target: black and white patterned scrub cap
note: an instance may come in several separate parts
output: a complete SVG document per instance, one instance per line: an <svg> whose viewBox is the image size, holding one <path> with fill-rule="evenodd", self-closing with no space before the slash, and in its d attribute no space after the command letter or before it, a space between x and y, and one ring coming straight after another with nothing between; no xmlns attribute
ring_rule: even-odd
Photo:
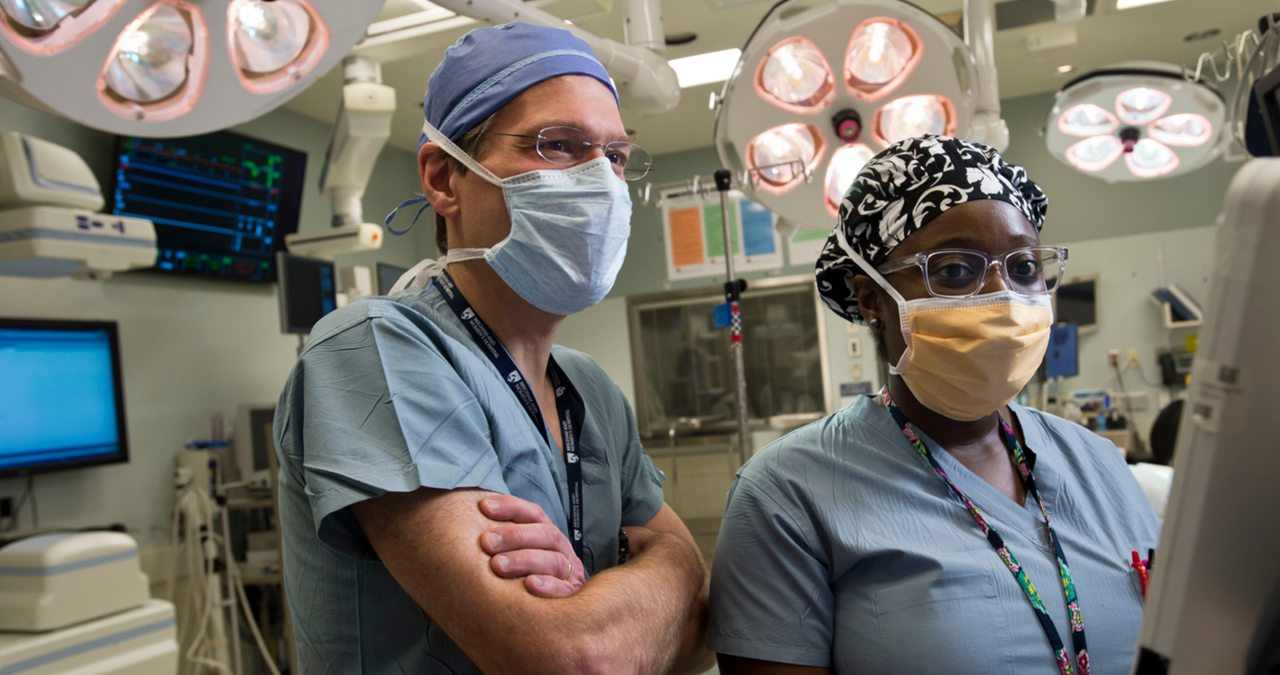
<svg viewBox="0 0 1280 675"><path fill-rule="evenodd" d="M1043 226L1048 198L1022 167L1006 163L996 150L984 145L944 136L928 135L901 141L878 153L861 169L840 205L837 225L817 261L815 273L819 292L827 306L849 321L863 322L852 283L854 275L864 273L838 241L837 233L842 233L850 248L875 267L883 263L892 251L906 238L949 209L966 202L990 199L1003 201L1017 208L1039 232Z"/></svg>

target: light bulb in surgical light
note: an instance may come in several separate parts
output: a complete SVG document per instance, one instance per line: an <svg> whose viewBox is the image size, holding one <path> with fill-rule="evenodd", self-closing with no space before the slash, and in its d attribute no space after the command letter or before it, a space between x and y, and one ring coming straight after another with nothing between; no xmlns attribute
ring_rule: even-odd
<svg viewBox="0 0 1280 675"><path fill-rule="evenodd" d="M1066 150L1066 158L1071 165L1083 171L1090 172L1097 172L1106 168L1116 161L1124 151L1124 146L1120 139L1112 135L1102 135L1076 142Z"/></svg>
<svg viewBox="0 0 1280 675"><path fill-rule="evenodd" d="M758 174L761 179L771 185L780 187L792 183L803 176L804 168L812 166L816 158L818 147L813 130L808 125L795 123L778 126L768 130L755 137L750 144L749 163L752 169L759 169Z"/></svg>
<svg viewBox="0 0 1280 675"><path fill-rule="evenodd" d="M825 192L828 209L831 213L836 214L845 194L853 183L859 171L873 158L875 153L867 146L863 144L845 145L834 152L829 164L825 181Z"/></svg>
<svg viewBox="0 0 1280 675"><path fill-rule="evenodd" d="M1090 137L1109 134L1113 133L1119 126L1119 122L1115 115L1097 105L1089 104L1080 104L1068 109L1060 116L1058 124L1059 130L1069 135L1083 137Z"/></svg>
<svg viewBox="0 0 1280 675"><path fill-rule="evenodd" d="M143 20L130 25L118 39L104 78L110 90L123 99L138 103L148 103L163 99L178 91L188 78L188 57L191 53L194 40L191 27L180 11L169 5L159 5Z"/></svg>
<svg viewBox="0 0 1280 675"><path fill-rule="evenodd" d="M297 59L306 45L311 28L311 19L308 11L294 0L233 0L228 9L236 58L241 68L250 73L271 73L287 67Z"/></svg>
<svg viewBox="0 0 1280 675"><path fill-rule="evenodd" d="M797 108L819 107L826 103L825 99L834 91L834 79L827 61L817 47L808 39L797 37L776 45L765 58L759 77L758 86L766 100L774 99L778 102Z"/></svg>
<svg viewBox="0 0 1280 675"><path fill-rule="evenodd" d="M882 85L892 81L904 72L915 51L912 41L904 31L896 25L887 21L866 22L857 29L852 39L846 61L846 68L849 75L858 82L873 85Z"/></svg>
<svg viewBox="0 0 1280 675"><path fill-rule="evenodd" d="M937 95L916 95L897 99L884 106L877 112L873 127L873 134L887 146L908 138L917 137L929 134L953 133L954 123L945 98Z"/></svg>
<svg viewBox="0 0 1280 675"><path fill-rule="evenodd" d="M1127 166L1134 175L1145 178L1152 178L1164 175L1176 169L1179 164L1179 158L1169 147L1157 141L1147 138L1138 141L1135 145L1133 151L1125 156Z"/></svg>
<svg viewBox="0 0 1280 675"><path fill-rule="evenodd" d="M1156 121L1148 129L1148 137L1166 145L1184 147L1198 147L1208 142L1213 134L1213 128L1208 119L1201 115L1189 113L1171 115Z"/></svg>
<svg viewBox="0 0 1280 675"><path fill-rule="evenodd" d="M1133 125L1145 125L1154 121L1166 112L1172 103L1172 97L1163 91L1146 87L1139 87L1121 92L1116 98L1116 110L1122 123Z"/></svg>
<svg viewBox="0 0 1280 675"><path fill-rule="evenodd" d="M53 30L64 18L80 13L95 0L0 0L0 8L11 21L27 29L44 32Z"/></svg>

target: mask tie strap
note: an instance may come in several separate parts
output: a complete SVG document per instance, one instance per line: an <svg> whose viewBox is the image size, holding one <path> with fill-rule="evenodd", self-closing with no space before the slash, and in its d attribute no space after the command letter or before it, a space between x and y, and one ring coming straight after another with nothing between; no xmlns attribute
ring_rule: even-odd
<svg viewBox="0 0 1280 675"><path fill-rule="evenodd" d="M427 258L416 264L399 278L387 294L392 295L410 287L425 288L430 279L437 275L444 266L442 260ZM420 276L428 281L418 284Z"/></svg>
<svg viewBox="0 0 1280 675"><path fill-rule="evenodd" d="M426 198L422 193L416 193L417 197L406 200L396 207L388 214L384 220L384 224L388 231L398 236L403 235L410 231L421 215L423 211L431 207ZM414 218L408 226L402 230L397 230L391 227L390 223L397 214L400 209L419 203L425 204L418 211Z"/></svg>
<svg viewBox="0 0 1280 675"><path fill-rule="evenodd" d="M504 187L503 181L465 152L428 122L424 122L422 131L427 138L439 146L455 159L490 183L500 188Z"/></svg>
<svg viewBox="0 0 1280 675"><path fill-rule="evenodd" d="M895 366L905 367L909 362L913 350L907 308L907 302L895 288L866 260L849 245L843 229L837 226L835 232L837 243L849 258L857 265L874 281L893 297L898 305L901 333L906 344L906 348L898 363L889 365L890 374L901 375L901 369Z"/></svg>

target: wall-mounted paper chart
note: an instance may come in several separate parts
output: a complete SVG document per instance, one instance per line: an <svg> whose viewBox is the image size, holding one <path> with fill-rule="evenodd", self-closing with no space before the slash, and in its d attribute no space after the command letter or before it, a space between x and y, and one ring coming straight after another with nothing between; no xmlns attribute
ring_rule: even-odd
<svg viewBox="0 0 1280 675"><path fill-rule="evenodd" d="M817 229L808 228L796 230L788 240L789 264L793 266L800 265L811 265L816 262L831 233L831 229Z"/></svg>
<svg viewBox="0 0 1280 675"><path fill-rule="evenodd" d="M703 197L663 198L664 239L668 276L671 281L724 274L725 247L718 194L712 193ZM763 206L748 199L740 192L729 191L730 213L731 249L734 255L735 271L774 269L783 267L781 240L774 227L774 214Z"/></svg>

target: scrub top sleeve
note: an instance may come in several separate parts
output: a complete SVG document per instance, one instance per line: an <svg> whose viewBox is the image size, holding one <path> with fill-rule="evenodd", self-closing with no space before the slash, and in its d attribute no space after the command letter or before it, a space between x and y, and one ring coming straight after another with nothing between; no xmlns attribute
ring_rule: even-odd
<svg viewBox="0 0 1280 675"><path fill-rule="evenodd" d="M400 315L379 316L372 303L369 320L330 335L303 351L285 393L298 401L290 416L294 437L302 436L291 453L300 463L315 526L321 542L342 554L361 559L372 556L367 542L346 507L388 492L410 492L422 487L441 489L478 488L508 494L485 417L473 394L420 327Z"/></svg>
<svg viewBox="0 0 1280 675"><path fill-rule="evenodd" d="M731 487L712 565L708 646L714 652L752 659L812 667L830 666L833 635L834 597L830 587L826 556L809 522L773 498L769 490L740 475Z"/></svg>
<svg viewBox="0 0 1280 675"><path fill-rule="evenodd" d="M626 445L622 458L621 483L621 526L644 526L656 516L664 504L663 487L665 476L653 464L642 445L633 413L626 399L614 385L621 417L625 420Z"/></svg>

